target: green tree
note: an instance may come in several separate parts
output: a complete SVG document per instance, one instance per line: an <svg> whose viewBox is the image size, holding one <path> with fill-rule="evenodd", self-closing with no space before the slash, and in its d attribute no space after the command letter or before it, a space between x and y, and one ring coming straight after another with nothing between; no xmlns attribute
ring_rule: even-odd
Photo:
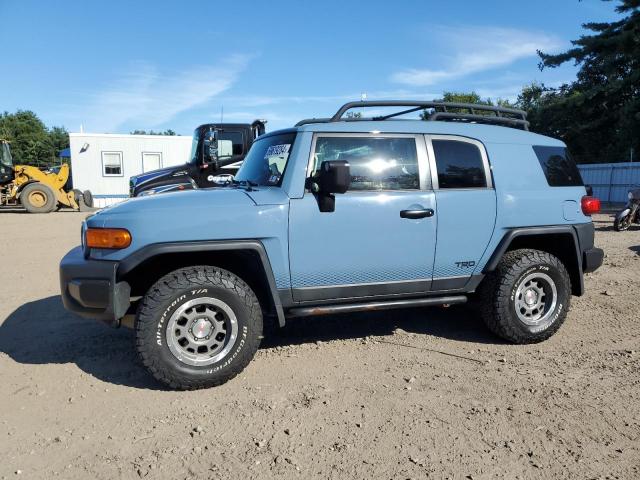
<svg viewBox="0 0 640 480"><path fill-rule="evenodd" d="M484 105L492 106L497 105L503 107L515 108L508 100L498 98L495 102L490 98L483 99L481 96L474 91L469 92L444 92L442 98L433 100L437 102L445 102L460 103ZM425 121L433 111L431 108L423 111L420 116ZM447 110L451 112L462 113L470 113L468 109L464 109L448 108ZM475 114L486 115L495 115L494 113L487 111L475 111Z"/></svg>
<svg viewBox="0 0 640 480"><path fill-rule="evenodd" d="M18 110L15 114L6 112L0 115L0 136L11 143L12 156L15 164L24 164L42 167L47 167L56 163L57 150L68 147L68 137L64 128L55 127L51 133L42 121L31 111Z"/></svg>
<svg viewBox="0 0 640 480"><path fill-rule="evenodd" d="M548 89L541 85L532 85L524 89L518 102L529 114L532 130L560 137L568 144L579 162L628 161L630 149L640 153L640 0L620 0L615 10L624 16L619 21L604 23L587 23L582 26L591 33L571 42L574 47L565 52L554 55L538 52L541 58L540 69L553 68L572 60L579 68L576 80L557 89Z"/></svg>
<svg viewBox="0 0 640 480"><path fill-rule="evenodd" d="M132 135L160 135L173 136L177 135L176 132L171 129L167 129L164 131L156 131L152 130L148 131L144 130L135 130L129 133Z"/></svg>

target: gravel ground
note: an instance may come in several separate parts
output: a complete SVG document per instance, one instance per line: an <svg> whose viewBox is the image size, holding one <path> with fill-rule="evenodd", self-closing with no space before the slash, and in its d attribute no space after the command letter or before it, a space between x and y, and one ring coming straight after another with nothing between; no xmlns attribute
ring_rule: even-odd
<svg viewBox="0 0 640 480"><path fill-rule="evenodd" d="M605 266L586 277L587 295L574 299L567 322L553 338L535 346L508 346L487 332L474 311L466 307L418 309L292 321L276 338L266 339L254 360L241 376L218 388L193 392L168 392L151 378L136 359L131 330L117 330L64 313L58 292L57 263L66 251L79 242L79 225L86 214L61 212L47 215L0 213L0 243L3 247L3 287L0 294L0 478L244 478L335 478L570 479L640 478L640 330L638 308L640 285L640 229L613 233L608 215L596 216L597 244L606 250Z"/></svg>

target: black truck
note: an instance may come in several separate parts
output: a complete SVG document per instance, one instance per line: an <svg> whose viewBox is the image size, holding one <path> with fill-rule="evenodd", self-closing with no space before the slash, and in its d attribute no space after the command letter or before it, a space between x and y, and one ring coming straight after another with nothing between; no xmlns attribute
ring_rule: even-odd
<svg viewBox="0 0 640 480"><path fill-rule="evenodd" d="M233 178L254 140L259 136L265 133L265 120L256 120L250 124L233 124L229 123L211 124L204 124L197 127L194 132L191 153L189 159L185 164L163 168L143 173L130 178L129 187L129 193L131 197L176 191L219 186L223 186L229 183Z"/></svg>

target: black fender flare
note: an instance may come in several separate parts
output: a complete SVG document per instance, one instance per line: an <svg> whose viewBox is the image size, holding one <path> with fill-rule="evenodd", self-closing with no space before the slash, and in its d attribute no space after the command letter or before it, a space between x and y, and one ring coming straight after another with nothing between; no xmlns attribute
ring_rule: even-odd
<svg viewBox="0 0 640 480"><path fill-rule="evenodd" d="M575 249L575 258L578 269L578 275L577 295L582 295L584 291L583 264L582 259L583 256L582 251L586 249L586 245L580 245L587 242L578 237L584 236L581 232L577 232L578 225L554 225L550 226L528 227L521 227L510 229L503 237L484 267L482 273L486 274L495 270L498 264L509 247L515 238L525 236L542 236L554 234L566 234L571 235ZM593 236L590 244L593 246ZM589 224L593 228L592 224Z"/></svg>
<svg viewBox="0 0 640 480"><path fill-rule="evenodd" d="M278 318L278 322L281 327L285 325L285 316L270 262L264 246L259 240L233 240L229 241L205 241L183 242L171 242L150 244L141 248L119 262L117 274L120 278L145 261L159 255L175 253L188 253L212 251L250 250L257 253L267 278L270 293Z"/></svg>

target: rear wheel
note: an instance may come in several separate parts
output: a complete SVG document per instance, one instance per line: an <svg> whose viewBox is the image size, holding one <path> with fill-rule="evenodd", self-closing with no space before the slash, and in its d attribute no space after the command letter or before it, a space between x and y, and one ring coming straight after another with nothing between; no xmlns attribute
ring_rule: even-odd
<svg viewBox="0 0 640 480"><path fill-rule="evenodd" d="M29 213L47 213L53 211L56 206L55 194L51 188L41 183L33 183L26 186L22 191L20 195L20 201L21 203Z"/></svg>
<svg viewBox="0 0 640 480"><path fill-rule="evenodd" d="M228 381L244 369L256 352L262 336L263 320L260 305L256 296L247 284L234 274L219 268L207 266L197 266L177 270L161 278L147 293L141 303L136 320L137 349L143 363L158 380L173 388L186 390L216 386Z"/></svg>
<svg viewBox="0 0 640 480"><path fill-rule="evenodd" d="M542 341L550 337L560 328L566 317L570 302L571 284L567 270L558 258L546 252L529 249L521 249L506 253L495 271L490 273L479 289L482 315L487 326L497 335L513 343L533 343Z"/></svg>

